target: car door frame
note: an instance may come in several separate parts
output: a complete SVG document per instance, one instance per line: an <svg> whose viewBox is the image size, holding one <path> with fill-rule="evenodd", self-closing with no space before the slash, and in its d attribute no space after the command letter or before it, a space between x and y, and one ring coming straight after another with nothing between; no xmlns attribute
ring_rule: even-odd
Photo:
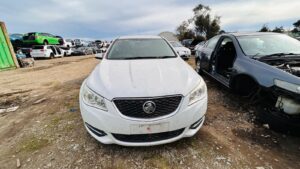
<svg viewBox="0 0 300 169"><path fill-rule="evenodd" d="M211 57L210 60L209 65L210 71L208 72L207 73L215 79L224 85L228 87L230 86L230 83L231 79L234 75L235 71L234 66L236 60L238 56L237 47L235 43L235 39L231 36L227 35L221 35L215 47ZM236 55L233 61L233 63L232 76L231 76L228 78L225 77L216 72L216 70L213 70L213 62L216 61L217 54L217 50L220 48L222 41L226 38L230 38L233 43L236 53Z"/></svg>
<svg viewBox="0 0 300 169"><path fill-rule="evenodd" d="M209 71L210 73L210 61L213 54L215 50L216 44L217 46L218 41L217 40L217 42L213 49L209 48L208 49L209 41L212 40L214 38L219 38L217 39L219 40L221 36L216 36L207 41L202 49L202 52L201 50L199 58L200 60L200 64L201 70L202 70L208 73Z"/></svg>

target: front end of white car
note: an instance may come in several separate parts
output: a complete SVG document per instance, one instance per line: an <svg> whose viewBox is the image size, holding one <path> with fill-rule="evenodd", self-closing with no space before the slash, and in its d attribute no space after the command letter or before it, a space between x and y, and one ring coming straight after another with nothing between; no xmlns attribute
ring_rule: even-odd
<svg viewBox="0 0 300 169"><path fill-rule="evenodd" d="M194 136L204 123L207 106L207 88L203 79L185 62L181 59L173 48L165 40L160 37L126 37L115 40L103 57L101 62L96 67L89 76L82 84L79 97L81 113L85 127L90 135L99 141L104 144L116 144L126 146L150 146L168 143L187 137Z"/></svg>
<svg viewBox="0 0 300 169"><path fill-rule="evenodd" d="M201 127L203 125L207 108L207 91L206 86L203 79L189 94L185 96L177 94L167 96L147 97L133 97L129 98L117 97L111 100L105 98L101 96L88 87L85 80L80 91L80 107L83 120L88 133L103 144L117 144L125 146L150 146L168 143L178 140L185 137L190 137L196 134ZM146 102L155 104L155 110L151 112L144 111Z"/></svg>
<svg viewBox="0 0 300 169"><path fill-rule="evenodd" d="M179 48L181 49L176 49L179 56L184 59L189 59L191 56L191 50L187 48L182 48L184 49Z"/></svg>

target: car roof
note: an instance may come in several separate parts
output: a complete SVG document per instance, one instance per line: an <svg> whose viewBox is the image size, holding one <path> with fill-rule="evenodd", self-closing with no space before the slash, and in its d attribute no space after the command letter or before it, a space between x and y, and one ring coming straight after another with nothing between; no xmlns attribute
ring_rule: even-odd
<svg viewBox="0 0 300 169"><path fill-rule="evenodd" d="M268 35L277 35L280 33L268 32L234 32L230 33L225 33L221 35L227 35L225 34L230 35L232 35L237 37L238 36L253 36Z"/></svg>
<svg viewBox="0 0 300 169"><path fill-rule="evenodd" d="M122 36L117 39L161 39L163 38L159 36L147 35L135 35L131 36Z"/></svg>

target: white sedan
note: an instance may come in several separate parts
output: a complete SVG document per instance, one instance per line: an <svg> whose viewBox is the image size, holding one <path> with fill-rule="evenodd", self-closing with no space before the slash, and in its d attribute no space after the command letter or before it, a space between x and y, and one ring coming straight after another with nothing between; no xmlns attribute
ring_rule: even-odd
<svg viewBox="0 0 300 169"><path fill-rule="evenodd" d="M63 57L64 55L63 51L58 47L57 46L49 45L35 45L37 46L33 46L31 51L30 52L31 57L36 58L49 58L51 59L57 57Z"/></svg>
<svg viewBox="0 0 300 169"><path fill-rule="evenodd" d="M179 55L181 57L186 60L191 56L191 50L183 46L180 42L174 41L170 41L170 43Z"/></svg>
<svg viewBox="0 0 300 169"><path fill-rule="evenodd" d="M185 137L190 137L196 134L203 124L207 107L207 89L204 80L184 61L179 56L167 41L158 36L130 36L118 38L113 43L103 57L99 56L102 60L83 83L80 90L80 108L85 127L89 134L102 143L107 144L117 144L127 146L149 146L168 143L178 140Z"/></svg>

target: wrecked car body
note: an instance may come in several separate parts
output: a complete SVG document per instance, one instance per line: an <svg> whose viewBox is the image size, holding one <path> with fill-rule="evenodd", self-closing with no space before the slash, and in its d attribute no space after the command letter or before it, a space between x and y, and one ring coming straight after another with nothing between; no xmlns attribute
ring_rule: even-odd
<svg viewBox="0 0 300 169"><path fill-rule="evenodd" d="M262 105L263 109L259 114L264 122L268 123L271 128L278 130L298 130L300 127L300 54L300 42L284 34L270 33L231 33L216 36L211 39L197 52L196 61L196 71L199 73L205 73L232 90L236 93L250 98L253 103L258 103Z"/></svg>

